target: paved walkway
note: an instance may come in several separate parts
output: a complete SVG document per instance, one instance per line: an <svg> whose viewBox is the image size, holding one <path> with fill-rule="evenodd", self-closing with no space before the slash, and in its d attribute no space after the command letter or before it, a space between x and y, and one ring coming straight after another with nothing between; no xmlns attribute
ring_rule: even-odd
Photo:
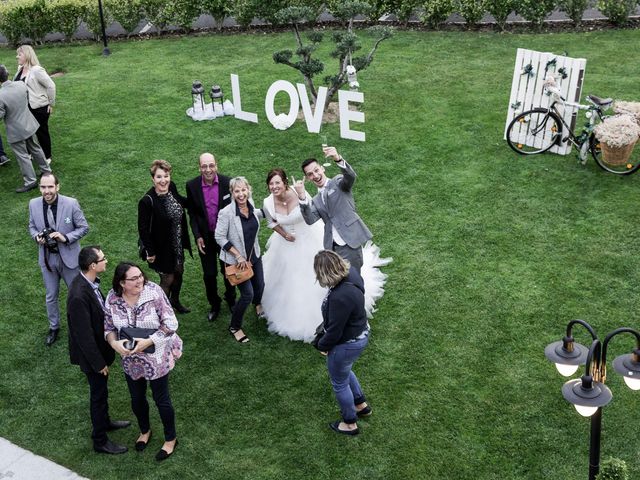
<svg viewBox="0 0 640 480"><path fill-rule="evenodd" d="M78 475L70 470L51 461L43 457L39 456L12 443L5 439L0 437L0 480L89 480Z"/></svg>

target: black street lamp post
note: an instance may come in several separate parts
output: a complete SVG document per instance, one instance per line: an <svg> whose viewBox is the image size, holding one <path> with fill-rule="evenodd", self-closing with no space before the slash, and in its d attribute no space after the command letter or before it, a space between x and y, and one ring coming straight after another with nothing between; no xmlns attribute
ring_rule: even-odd
<svg viewBox="0 0 640 480"><path fill-rule="evenodd" d="M585 363L585 371L581 378L567 381L562 388L563 397L571 403L581 415L591 418L589 474L589 480L594 480L599 471L602 412L602 407L608 404L612 399L612 394L609 388L605 385L606 377L606 356L608 344L613 337L622 333L630 333L636 337L636 347L632 353L617 357L613 362L614 368L619 374L623 375L625 382L632 390L640 390L640 332L626 327L616 329L607 335L602 343L597 336L593 328L586 322L582 320L573 320L568 323L565 337L561 341L550 344L545 349L545 355L547 359L555 363L558 370L562 375L567 376L573 375L578 369L581 364ZM584 346L574 342L572 335L572 329L574 325L581 325L587 329L591 335L593 341L589 349Z"/></svg>
<svg viewBox="0 0 640 480"><path fill-rule="evenodd" d="M99 14L101 24L101 28L103 40L103 44L104 46L102 55L104 56L108 56L110 55L110 51L108 47L107 40L105 24L103 11L102 0L98 0Z"/></svg>

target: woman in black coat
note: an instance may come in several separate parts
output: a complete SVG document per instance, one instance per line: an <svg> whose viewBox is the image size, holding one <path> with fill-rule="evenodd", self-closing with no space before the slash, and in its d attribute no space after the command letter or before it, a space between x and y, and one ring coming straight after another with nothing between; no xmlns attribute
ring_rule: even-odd
<svg viewBox="0 0 640 480"><path fill-rule="evenodd" d="M185 212L186 198L178 193L175 183L171 181L171 165L166 160L155 160L151 166L150 171L154 186L141 199L138 204L138 231L147 257L146 259L150 267L159 273L161 287L169 299L174 309L179 313L190 313L189 309L181 304L180 297L184 268L184 249L188 250L191 255L191 249Z"/></svg>
<svg viewBox="0 0 640 480"><path fill-rule="evenodd" d="M348 435L358 435L357 418L371 415L372 409L367 403L359 382L352 370L353 365L368 344L369 327L364 306L364 282L357 270L335 252L324 250L315 255L314 268L319 285L330 289L321 306L323 319L324 332L315 347L327 356L327 368L334 392L341 409L342 419L328 424L337 433Z"/></svg>

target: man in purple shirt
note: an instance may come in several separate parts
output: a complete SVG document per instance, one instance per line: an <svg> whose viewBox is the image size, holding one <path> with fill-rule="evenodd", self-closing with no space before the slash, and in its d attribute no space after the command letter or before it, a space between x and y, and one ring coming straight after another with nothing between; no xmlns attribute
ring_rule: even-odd
<svg viewBox="0 0 640 480"><path fill-rule="evenodd" d="M217 282L218 264L223 275L225 286L225 301L231 309L235 303L235 287L231 286L224 276L224 266L219 259L219 247L215 241L214 234L218 217L218 212L231 202L229 183L230 178L218 173L216 160L211 153L203 153L199 159L199 167L201 175L187 182L186 186L189 218L191 227L197 246L203 269L203 278L210 309L208 320L213 321L218 317L221 305L221 299L217 290Z"/></svg>

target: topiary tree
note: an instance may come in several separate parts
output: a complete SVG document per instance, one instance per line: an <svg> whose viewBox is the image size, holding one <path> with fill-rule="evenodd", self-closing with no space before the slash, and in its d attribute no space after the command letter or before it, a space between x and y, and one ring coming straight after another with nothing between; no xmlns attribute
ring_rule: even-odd
<svg viewBox="0 0 640 480"><path fill-rule="evenodd" d="M486 10L487 3L491 3L484 0L455 0L454 5L454 10L458 12L465 20L468 27L472 28L476 26L482 18Z"/></svg>
<svg viewBox="0 0 640 480"><path fill-rule="evenodd" d="M582 22L583 15L586 9L589 5L589 0L558 0L558 6L560 10L567 14L573 22L575 27L579 27Z"/></svg>
<svg viewBox="0 0 640 480"><path fill-rule="evenodd" d="M421 20L431 28L438 29L441 25L454 11L453 0L427 0L422 4L423 10Z"/></svg>
<svg viewBox="0 0 640 480"><path fill-rule="evenodd" d="M504 31L506 27L506 22L509 14L513 12L516 4L516 0L491 0L487 2L486 7L488 12L493 16L495 20L497 25L501 31Z"/></svg>
<svg viewBox="0 0 640 480"><path fill-rule="evenodd" d="M516 8L518 14L519 14L528 21L531 22L535 29L540 29L548 15L555 9L555 0L518 0Z"/></svg>
<svg viewBox="0 0 640 480"><path fill-rule="evenodd" d="M362 48L358 37L353 29L354 18L359 15L367 15L371 10L371 6L366 2L346 0L329 11L332 15L346 24L346 31L333 32L332 39L335 44L335 49L330 55L338 61L338 69L336 74L324 77L324 81L328 86L327 96L324 107L326 107L340 88L348 83L347 68L351 65L358 71L364 70L371 64L374 54L380 43L392 35L392 28L376 26L369 29L375 36L374 44L367 55L354 57L353 54ZM302 75L312 103L317 104L317 91L314 81L314 77L323 72L325 67L324 63L318 59L313 57L318 45L323 40L324 36L322 32L312 31L306 35L308 42L303 41L300 29L303 24L314 22L317 16L316 12L308 6L284 8L277 13L276 17L277 23L290 25L294 31L297 47L296 51L286 50L275 52L272 57L276 63L287 65L299 71Z"/></svg>
<svg viewBox="0 0 640 480"><path fill-rule="evenodd" d="M625 25L628 22L630 14L634 12L638 0L598 0L597 6L601 13L607 17L610 21L616 25L621 26Z"/></svg>

